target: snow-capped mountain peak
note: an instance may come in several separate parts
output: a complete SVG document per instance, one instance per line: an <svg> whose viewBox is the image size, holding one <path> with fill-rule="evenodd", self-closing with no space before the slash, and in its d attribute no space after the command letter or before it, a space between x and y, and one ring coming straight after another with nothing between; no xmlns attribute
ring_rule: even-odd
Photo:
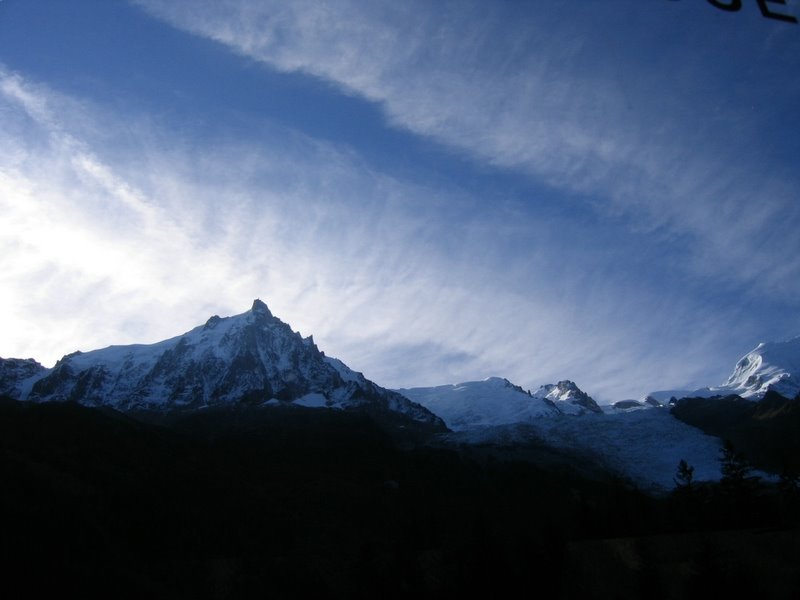
<svg viewBox="0 0 800 600"><path fill-rule="evenodd" d="M401 413L417 421L441 427L441 420L424 408L393 392L380 387L337 360L327 357L319 350L310 336L305 338L272 314L265 303L257 299L248 312L229 317L212 316L203 324L181 335L154 344L118 346L66 355L50 370L13 359L0 360L0 374L8 374L0 383L11 397L36 401L74 401L88 406L108 405L121 410L161 410L190 409L238 403L258 404L279 402L347 409L386 410Z"/></svg>
<svg viewBox="0 0 800 600"><path fill-rule="evenodd" d="M255 299L252 305L250 313L259 319L259 317L263 318L268 319L274 318L271 312L265 303L259 299Z"/></svg>
<svg viewBox="0 0 800 600"><path fill-rule="evenodd" d="M443 418L446 424L455 431L464 431L477 428L527 422L544 417L552 417L564 414L579 415L589 412L602 412L593 399L582 391L572 382L567 380L543 386L533 394L503 378L491 377L481 381L474 381L442 386L412 388L397 390L403 395L422 405Z"/></svg>
<svg viewBox="0 0 800 600"><path fill-rule="evenodd" d="M793 398L800 394L800 336L781 342L760 343L737 362L732 373L725 383L719 386L706 387L694 390L670 390L649 393L646 397L665 403L671 398L694 397L706 397L736 395L756 401L761 400L768 391L772 390L787 398Z"/></svg>
<svg viewBox="0 0 800 600"><path fill-rule="evenodd" d="M602 409L597 404L592 397L581 390L574 382L567 380L563 380L555 384L547 384L540 387L533 395L542 398L558 403L559 410L564 413L578 415L587 412L602 413Z"/></svg>
<svg viewBox="0 0 800 600"><path fill-rule="evenodd" d="M739 360L727 382L721 387L738 391L734 392L743 397L760 399L767 391L772 390L791 399L800 392L800 336L781 342L760 343L757 347Z"/></svg>
<svg viewBox="0 0 800 600"><path fill-rule="evenodd" d="M462 382L458 384L402 389L396 391L422 405L441 417L450 429L458 432L475 428L521 422L525 422L545 416L552 416L560 414L552 402L531 396L520 387L513 384L506 379L497 377L491 377L481 381Z"/></svg>

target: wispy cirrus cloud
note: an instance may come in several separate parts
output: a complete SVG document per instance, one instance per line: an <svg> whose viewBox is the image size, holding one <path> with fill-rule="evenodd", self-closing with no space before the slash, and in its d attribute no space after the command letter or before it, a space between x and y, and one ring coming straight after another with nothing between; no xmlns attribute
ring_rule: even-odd
<svg viewBox="0 0 800 600"><path fill-rule="evenodd" d="M511 202L489 206L459 187L431 187L371 170L354 151L273 127L262 141L185 138L176 126L137 112L121 115L100 104L70 97L4 69L0 74L0 290L4 355L34 356L49 363L66 352L111 344L154 341L182 332L215 313L230 314L244 310L251 297L264 297L276 314L306 334L312 332L322 348L387 386L430 384L501 374L529 387L568 376L595 394L610 399L701 377L709 371L701 357L727 339L718 333L730 309L704 308L678 292L664 294L639 281L641 273L615 269L630 251L609 246L616 233L566 216L529 216ZM693 336L690 349L652 343L667 330Z"/></svg>
<svg viewBox="0 0 800 600"><path fill-rule="evenodd" d="M769 294L789 300L800 292L800 255L798 177L789 157L780 158L785 130L799 127L792 107L798 91L775 95L774 81L793 79L800 53L797 36L780 36L781 52L776 52L774 35L766 46L759 34L737 31L740 43L733 49L728 41L732 32L709 11L694 6L679 16L673 6L588 5L522 9L511 5L471 3L310 2L170 2L139 0L135 4L176 26L219 42L237 52L281 71L306 73L336 83L343 91L380 103L389 123L446 145L489 165L521 171L558 189L582 195L600 214L617 216L635 230L651 231L673 244L677 240L693 249L685 266L692 275L745 294ZM776 263L771 247L779 240L786 250Z"/></svg>

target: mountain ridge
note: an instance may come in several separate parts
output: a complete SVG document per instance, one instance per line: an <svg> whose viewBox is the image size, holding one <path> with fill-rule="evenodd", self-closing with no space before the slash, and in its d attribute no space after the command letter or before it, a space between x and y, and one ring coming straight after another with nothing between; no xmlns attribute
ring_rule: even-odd
<svg viewBox="0 0 800 600"><path fill-rule="evenodd" d="M535 419L565 415L577 416L589 413L602 413L601 409L593 399L568 379L555 384L543 385L535 392L526 391L503 377L490 377L483 380L429 387L401 388L396 391L422 405L443 418L448 427L458 432L479 427L504 425L530 421Z"/></svg>
<svg viewBox="0 0 800 600"><path fill-rule="evenodd" d="M800 336L796 336L780 342L762 342L738 360L731 374L724 384L691 390L679 389L654 391L644 396L642 400L653 400L665 404L672 399L724 396L735 395L753 401L761 401L769 391L775 392L786 398L793 398L800 394Z"/></svg>
<svg viewBox="0 0 800 600"><path fill-rule="evenodd" d="M264 302L257 298L248 312L228 317L212 316L206 322L182 334L156 343L116 346L65 355L49 370L31 359L0 359L0 385L3 392L13 398L35 402L72 401L87 406L107 406L120 410L190 410L213 406L243 403L251 405L294 404L310 407L380 410L398 413L437 429L445 429L441 419L423 407L392 391L384 389L335 358L328 357L316 346L311 335L305 338L272 314Z"/></svg>

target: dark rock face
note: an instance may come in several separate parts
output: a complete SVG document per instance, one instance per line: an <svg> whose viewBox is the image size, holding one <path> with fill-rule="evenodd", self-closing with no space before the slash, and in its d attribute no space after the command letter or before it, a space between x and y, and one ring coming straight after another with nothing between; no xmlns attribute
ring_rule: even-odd
<svg viewBox="0 0 800 600"><path fill-rule="evenodd" d="M574 405L581 407L589 412L602 413L602 410L593 398L579 388L574 382L568 380L564 380L558 382L555 386L559 397L568 402Z"/></svg>
<svg viewBox="0 0 800 600"><path fill-rule="evenodd" d="M624 410L636 408L643 408L644 404L635 400L624 400L613 403L613 407L616 409Z"/></svg>
<svg viewBox="0 0 800 600"><path fill-rule="evenodd" d="M800 437L796 434L800 428L800 398L790 399L769 390L759 402L733 395L726 396L685 398L677 400L670 410L676 418L709 434L729 441L758 467L779 472L800 472Z"/></svg>
<svg viewBox="0 0 800 600"><path fill-rule="evenodd" d="M6 359L0 358L0 395L5 395L13 398L20 397L26 382L34 379L46 373L47 369L33 359L18 359L14 358Z"/></svg>

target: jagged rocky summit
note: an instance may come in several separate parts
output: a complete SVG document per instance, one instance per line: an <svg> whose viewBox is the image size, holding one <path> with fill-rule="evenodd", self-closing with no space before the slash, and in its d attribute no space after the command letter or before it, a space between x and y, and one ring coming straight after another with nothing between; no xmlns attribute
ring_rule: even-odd
<svg viewBox="0 0 800 600"><path fill-rule="evenodd" d="M271 313L265 303L256 299L248 312L230 317L213 316L205 324L179 336L153 344L117 346L66 355L50 370L32 360L0 359L0 392L15 399L35 402L72 401L88 406L108 406L120 410L183 410L240 403L252 405L289 403L302 406L389 411L402 414L416 421L443 428L442 420L428 410L397 393L378 386L337 359L325 356L310 337L304 338Z"/></svg>
<svg viewBox="0 0 800 600"><path fill-rule="evenodd" d="M402 389L397 391L442 417L449 428L455 431L466 431L471 429L529 422L536 419L564 415L581 415L589 413L603 413L596 402L573 382L567 381L541 386L536 392L531 393L503 378L491 377L484 380L448 385Z"/></svg>
<svg viewBox="0 0 800 600"><path fill-rule="evenodd" d="M552 401L561 413L572 415L582 415L588 413L602 413L602 410L593 398L579 388L574 382L568 380L564 380L554 384L547 384L540 387L533 395L535 397L540 397L546 400Z"/></svg>

